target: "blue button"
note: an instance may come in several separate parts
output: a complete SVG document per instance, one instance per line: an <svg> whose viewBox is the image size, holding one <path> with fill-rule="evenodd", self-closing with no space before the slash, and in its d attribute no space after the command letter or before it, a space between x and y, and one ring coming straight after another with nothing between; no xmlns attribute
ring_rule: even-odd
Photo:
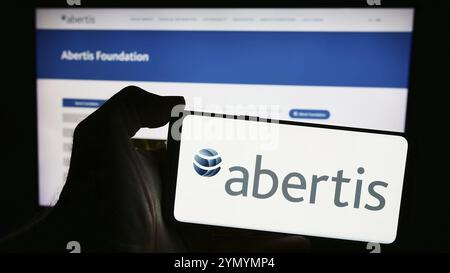
<svg viewBox="0 0 450 273"><path fill-rule="evenodd" d="M91 108L97 108L101 106L105 101L105 100L84 99L79 99L65 98L63 100L63 107L72 107Z"/></svg>
<svg viewBox="0 0 450 273"><path fill-rule="evenodd" d="M324 110L304 109L291 109L289 112L289 116L294 119L327 119L330 117L330 113L328 110Z"/></svg>

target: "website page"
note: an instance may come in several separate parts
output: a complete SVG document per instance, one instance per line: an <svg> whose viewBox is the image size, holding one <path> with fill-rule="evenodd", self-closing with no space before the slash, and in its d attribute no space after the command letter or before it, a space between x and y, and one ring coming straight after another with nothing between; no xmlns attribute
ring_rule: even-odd
<svg viewBox="0 0 450 273"><path fill-rule="evenodd" d="M162 95L181 95L185 97L188 110L269 117L286 120L403 132L405 127L413 17L413 9L36 9L37 83L39 168L39 201L41 205L51 205L56 202L64 184L70 162L73 131L77 124L117 92L129 85L136 85L150 92ZM134 138L166 139L168 127L155 129L141 129Z"/></svg>

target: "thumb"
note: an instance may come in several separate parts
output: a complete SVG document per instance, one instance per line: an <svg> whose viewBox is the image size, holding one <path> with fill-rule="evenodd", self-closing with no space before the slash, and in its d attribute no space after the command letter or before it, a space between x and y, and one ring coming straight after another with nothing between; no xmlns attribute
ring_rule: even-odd
<svg viewBox="0 0 450 273"><path fill-rule="evenodd" d="M141 127L157 128L167 124L170 118L173 106L181 105L180 109L184 109L185 101L183 97L179 96L161 96L153 94L135 86L128 86L117 93L108 100L97 110L79 124L78 131L82 131L85 126L92 132L93 127L108 125L109 133L114 134L124 131L128 137L132 137Z"/></svg>

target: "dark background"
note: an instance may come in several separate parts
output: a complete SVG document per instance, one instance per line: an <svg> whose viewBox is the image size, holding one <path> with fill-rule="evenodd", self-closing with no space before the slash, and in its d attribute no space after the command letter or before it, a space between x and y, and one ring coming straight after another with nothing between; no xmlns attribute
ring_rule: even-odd
<svg viewBox="0 0 450 273"><path fill-rule="evenodd" d="M425 251L450 251L450 180L446 165L449 148L445 136L449 126L446 99L446 93L450 91L448 81L450 77L449 57L450 17L449 1L393 1L381 0L383 7L411 5L416 7L411 71L406 134L409 144L409 151L399 227L397 240L392 245L382 245L382 252ZM66 7L65 0L54 1L23 1L12 8L6 7L2 8L3 19L2 48L1 58L3 63L0 104L1 113L0 144L3 148L0 163L0 237L30 221L32 217L44 209L38 207L37 194L37 129L34 60L34 6L45 6ZM151 1L96 1L82 0L82 7L158 6L235 7L367 7L366 1L272 1L272 3L257 1L229 1L225 3L214 3L197 1L176 3L172 1L156 4ZM317 238L311 238L313 251L355 251L366 252L365 243Z"/></svg>

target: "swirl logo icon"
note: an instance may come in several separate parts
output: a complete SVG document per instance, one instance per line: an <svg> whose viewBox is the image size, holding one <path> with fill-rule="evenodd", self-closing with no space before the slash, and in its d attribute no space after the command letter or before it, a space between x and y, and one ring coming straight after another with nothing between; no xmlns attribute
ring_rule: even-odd
<svg viewBox="0 0 450 273"><path fill-rule="evenodd" d="M220 171L221 167L219 166L222 161L221 158L217 152L213 149L209 148L207 148L200 150L194 157L194 159L193 166L195 170L199 175L207 177L211 177L215 175Z"/></svg>

